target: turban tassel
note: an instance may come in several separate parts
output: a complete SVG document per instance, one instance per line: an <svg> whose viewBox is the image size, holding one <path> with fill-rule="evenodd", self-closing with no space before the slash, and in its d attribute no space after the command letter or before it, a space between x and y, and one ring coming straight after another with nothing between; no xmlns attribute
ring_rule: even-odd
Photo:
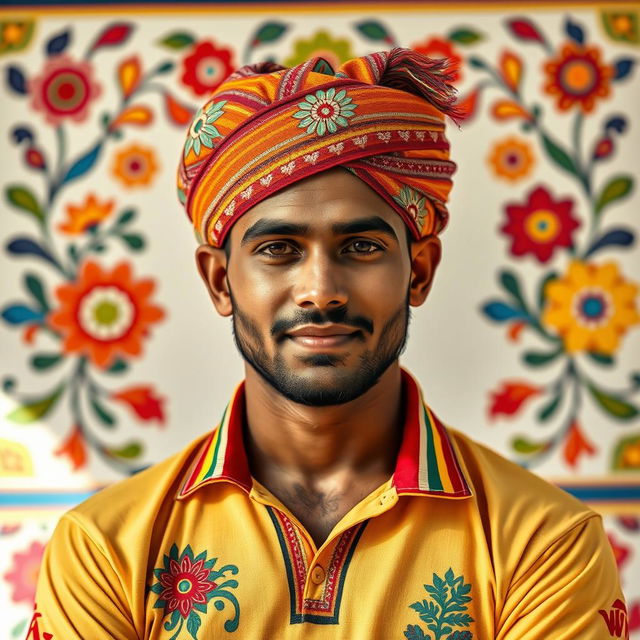
<svg viewBox="0 0 640 640"><path fill-rule="evenodd" d="M452 83L452 70L449 65L448 59L442 58L437 59L429 58L410 49L396 48L389 52L385 68L380 77L378 84L391 88L411 93L426 100L436 107L439 111L455 120L460 118L461 114L455 105L456 99L456 90Z"/></svg>

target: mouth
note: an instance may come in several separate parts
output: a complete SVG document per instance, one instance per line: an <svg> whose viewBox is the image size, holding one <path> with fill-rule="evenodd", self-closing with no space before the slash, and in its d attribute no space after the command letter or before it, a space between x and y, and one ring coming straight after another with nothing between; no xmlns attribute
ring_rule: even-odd
<svg viewBox="0 0 640 640"><path fill-rule="evenodd" d="M342 347L351 341L355 336L353 335L337 335L333 336L292 336L291 339L294 344L309 349L325 350Z"/></svg>
<svg viewBox="0 0 640 640"><path fill-rule="evenodd" d="M361 331L345 325L307 325L287 333L287 338L296 345L308 349L324 351L343 347L362 335Z"/></svg>

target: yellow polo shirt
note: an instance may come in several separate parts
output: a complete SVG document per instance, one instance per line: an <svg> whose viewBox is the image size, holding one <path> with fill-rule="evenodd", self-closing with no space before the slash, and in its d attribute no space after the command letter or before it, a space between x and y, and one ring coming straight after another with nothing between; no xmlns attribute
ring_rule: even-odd
<svg viewBox="0 0 640 640"><path fill-rule="evenodd" d="M346 514L319 549L289 509L251 476L242 439L244 387L238 387L217 429L173 457L95 495L62 517L45 554L37 591L36 606L28 637L34 640L148 640L287 640L291 639L408 640L597 640L628 637L626 614L613 556L598 515L575 499L454 430L446 429L422 400L419 387L407 372L402 372L407 414L394 475Z"/></svg>

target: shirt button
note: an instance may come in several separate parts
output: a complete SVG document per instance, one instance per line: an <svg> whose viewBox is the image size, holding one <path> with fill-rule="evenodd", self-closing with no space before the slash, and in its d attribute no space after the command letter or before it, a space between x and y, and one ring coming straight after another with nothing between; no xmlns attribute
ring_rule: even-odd
<svg viewBox="0 0 640 640"><path fill-rule="evenodd" d="M325 574L326 576L324 569L320 565L316 565L313 569L311 573L311 578L313 583L317 585L321 584L325 579Z"/></svg>
<svg viewBox="0 0 640 640"><path fill-rule="evenodd" d="M384 494L382 494L379 500L379 504L382 506L384 506L388 500L389 499L389 495L386 493Z"/></svg>

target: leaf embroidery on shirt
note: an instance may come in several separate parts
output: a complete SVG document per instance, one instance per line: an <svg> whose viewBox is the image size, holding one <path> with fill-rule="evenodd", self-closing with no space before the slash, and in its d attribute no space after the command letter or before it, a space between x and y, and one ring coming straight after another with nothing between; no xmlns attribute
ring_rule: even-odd
<svg viewBox="0 0 640 640"><path fill-rule="evenodd" d="M224 628L228 633L237 630L239 623L239 602L230 590L237 588L238 582L234 579L227 579L227 574L236 575L239 569L234 565L226 565L214 570L217 558L208 559L206 550L194 556L190 544L179 554L177 545L173 544L168 555L164 554L163 567L154 569L154 576L159 580L150 587L151 592L160 595L153 608L163 608L165 617L169 618L164 624L164 629L173 633L168 640L178 640L186 623L186 631L194 640L198 640L198 633L202 623L200 614L206 614L209 602L213 599L213 605L217 611L222 611L229 602L234 607L234 617L224 622Z"/></svg>
<svg viewBox="0 0 640 640"><path fill-rule="evenodd" d="M404 633L406 640L471 640L473 636L472 632L468 630L453 629L457 627L468 627L474 620L466 611L472 598L469 594L471 590L471 584L465 584L463 576L455 576L453 571L450 567L443 578L433 573L433 584L423 586L429 595L428 599L411 604L410 608L416 611L431 633L425 632L419 625L408 625Z"/></svg>

